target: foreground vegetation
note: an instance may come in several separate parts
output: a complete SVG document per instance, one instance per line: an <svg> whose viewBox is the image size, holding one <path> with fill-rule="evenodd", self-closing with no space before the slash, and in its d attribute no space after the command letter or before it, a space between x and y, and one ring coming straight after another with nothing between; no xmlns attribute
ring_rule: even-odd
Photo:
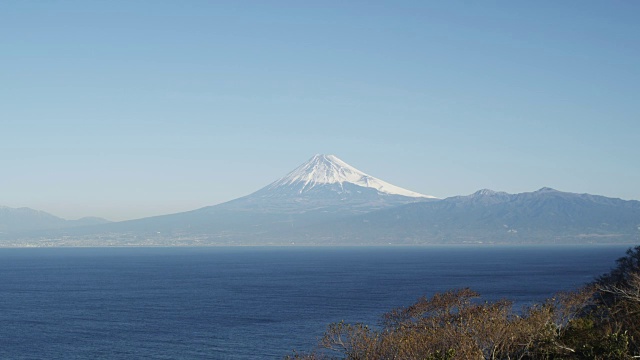
<svg viewBox="0 0 640 360"><path fill-rule="evenodd" d="M609 273L595 280L592 284L573 292L561 293L545 302L522 309L514 309L512 303L505 300L494 302L478 302L479 294L469 289L454 290L422 298L409 307L396 309L385 314L381 325L374 327L358 324L334 323L329 326L317 349L310 353L292 355L286 359L413 359L436 360L463 359L629 359L640 358L640 246L628 250L626 256L617 260L617 266Z"/></svg>

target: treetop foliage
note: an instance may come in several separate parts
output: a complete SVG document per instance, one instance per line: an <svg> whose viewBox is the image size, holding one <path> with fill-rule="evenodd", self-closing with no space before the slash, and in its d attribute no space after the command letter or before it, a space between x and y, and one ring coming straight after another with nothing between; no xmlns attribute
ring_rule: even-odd
<svg viewBox="0 0 640 360"><path fill-rule="evenodd" d="M593 283L575 291L560 293L542 303L533 305L516 312L511 301L479 302L479 294L467 288L448 291L421 298L408 307L394 309L384 315L380 325L371 327L363 324L334 323L329 325L317 349L309 353L291 355L287 359L349 359L354 360L377 359L415 359L438 360L471 359L511 360L558 359L629 359L640 358L640 246L627 251L626 256L617 261L617 266L609 273L600 277Z"/></svg>

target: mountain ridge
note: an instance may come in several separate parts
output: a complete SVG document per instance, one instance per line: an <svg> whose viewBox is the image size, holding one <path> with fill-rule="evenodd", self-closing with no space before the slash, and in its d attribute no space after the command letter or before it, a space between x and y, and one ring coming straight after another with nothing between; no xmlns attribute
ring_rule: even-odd
<svg viewBox="0 0 640 360"><path fill-rule="evenodd" d="M318 154L283 177L248 195L219 204L184 212L112 223L92 225L93 219L77 220L74 227L59 224L53 215L40 215L55 222L47 229L42 223L28 234L27 227L17 228L23 239L11 244L25 244L35 238L45 239L47 246L170 245L288 245L293 243L312 245L451 244L480 243L517 244L530 243L640 242L640 201L616 199L598 195L569 193L546 187L533 191L514 194L486 189L482 189L468 195L438 199L398 187L366 174L332 155ZM0 231L8 234L0 216ZM14 239L20 236L7 235L4 239Z"/></svg>
<svg viewBox="0 0 640 360"><path fill-rule="evenodd" d="M44 211L25 207L14 208L6 206L0 206L0 233L13 233L27 231L68 228L80 226L87 226L108 223L111 221L98 217L85 217L73 220L67 220Z"/></svg>
<svg viewBox="0 0 640 360"><path fill-rule="evenodd" d="M324 229L331 227L331 232L321 228L305 229L306 233L313 233L316 238L355 242L366 241L380 244L389 242L407 244L430 243L549 243L614 242L640 242L640 201L611 198L597 195L569 193L547 188L543 188L537 191L514 194L481 190L470 195L449 197L436 202L408 204L389 209L385 209L337 221L330 225L326 224ZM290 234L294 238L300 234Z"/></svg>
<svg viewBox="0 0 640 360"><path fill-rule="evenodd" d="M272 190L283 187L290 187L297 188L299 193L303 193L309 191L318 185L331 184L337 184L341 186L345 183L349 183L366 188L372 188L382 193L393 195L399 195L403 196L435 199L437 197L422 194L405 189L391 184L367 174L357 169L343 161L334 155L316 154L310 159L283 177L268 185L263 189L268 190Z"/></svg>
<svg viewBox="0 0 640 360"><path fill-rule="evenodd" d="M105 233L140 234L147 236L178 236L198 234L215 239L254 236L278 230L284 226L299 227L414 202L427 201L435 201L433 197L410 191L390 184L367 174L347 164L335 156L317 154L307 161L283 177L248 195L219 204L180 213L163 215L75 229L65 229L64 233L58 232L58 236L82 236Z"/></svg>

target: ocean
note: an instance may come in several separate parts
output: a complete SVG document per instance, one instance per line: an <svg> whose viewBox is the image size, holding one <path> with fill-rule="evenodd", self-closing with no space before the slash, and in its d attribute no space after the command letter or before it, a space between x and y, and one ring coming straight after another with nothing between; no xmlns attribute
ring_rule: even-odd
<svg viewBox="0 0 640 360"><path fill-rule="evenodd" d="M280 359L296 350L312 350L328 324L339 321L377 324L383 313L397 307L409 305L421 296L456 288L468 287L480 293L485 300L511 299L519 306L541 301L559 291L575 289L611 269L629 246L443 247L229 247L183 248L62 248L0 249L0 359Z"/></svg>

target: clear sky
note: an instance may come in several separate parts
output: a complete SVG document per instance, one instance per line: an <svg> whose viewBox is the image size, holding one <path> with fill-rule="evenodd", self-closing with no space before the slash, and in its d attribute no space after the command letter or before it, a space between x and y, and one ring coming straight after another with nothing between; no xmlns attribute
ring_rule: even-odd
<svg viewBox="0 0 640 360"><path fill-rule="evenodd" d="M362 171L407 189L440 197L468 194L484 187L514 193L550 186L559 190L640 200L640 1L317 1L3 0L0 6L0 205L43 210L68 219L94 215L119 220L190 210L244 196L279 178L317 153L334 154Z"/></svg>

